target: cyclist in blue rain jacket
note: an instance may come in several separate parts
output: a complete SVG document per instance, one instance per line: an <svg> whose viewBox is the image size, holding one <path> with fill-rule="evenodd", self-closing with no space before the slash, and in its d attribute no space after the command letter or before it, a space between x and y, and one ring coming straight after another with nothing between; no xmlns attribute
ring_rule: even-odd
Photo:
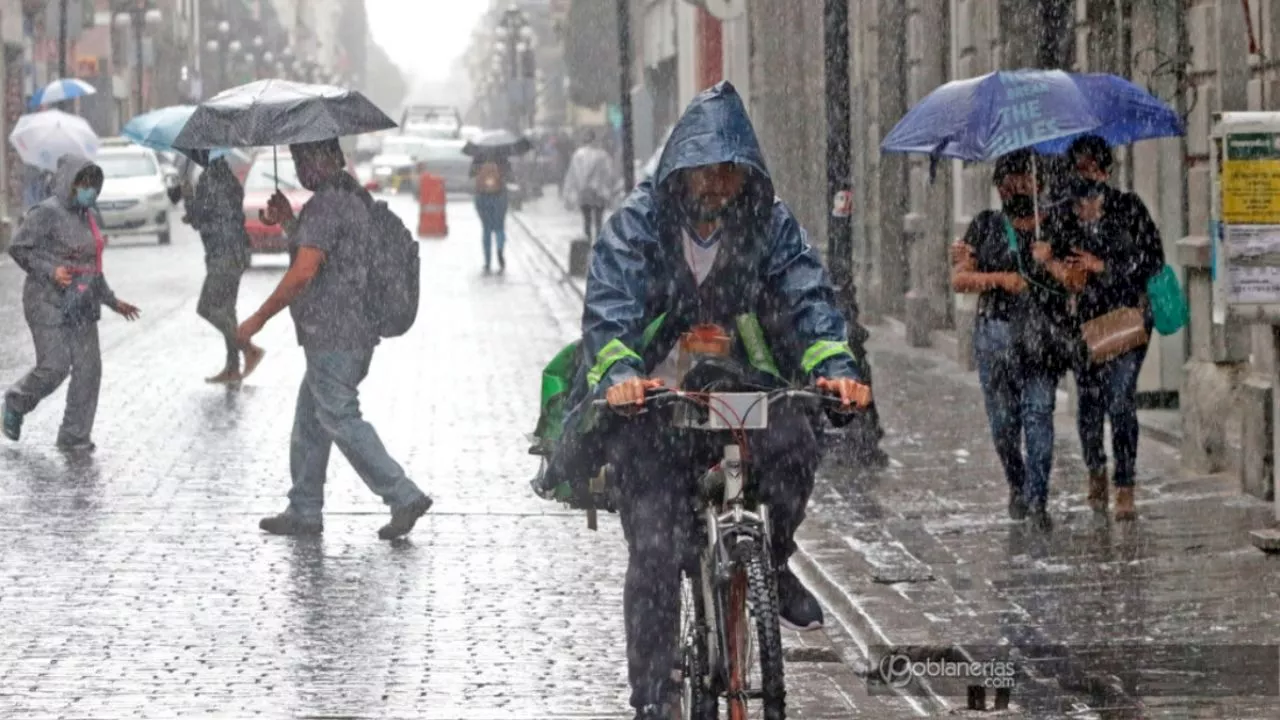
<svg viewBox="0 0 1280 720"><path fill-rule="evenodd" d="M695 98L673 130L653 179L640 184L605 224L594 247L587 282L579 371L560 447L552 453L548 476L561 477L607 463L613 467L622 524L629 548L624 607L632 701L639 718L665 717L674 689L670 672L675 665L680 559L677 528L688 511L689 489L675 479L693 481L713 460L694 448L657 413L599 425L599 432L579 430L590 400L602 397L619 409L642 402L646 388L675 385L681 336L695 326L714 324L733 336L733 352L741 363L780 382L815 383L850 405L864 389L835 293L819 258L789 208L777 198L754 132L738 92L724 81ZM766 431L752 434L750 448L759 496L770 505L782 623L797 629L815 629L823 623L821 606L786 566L812 487L820 453L811 420L803 411L779 405Z"/></svg>

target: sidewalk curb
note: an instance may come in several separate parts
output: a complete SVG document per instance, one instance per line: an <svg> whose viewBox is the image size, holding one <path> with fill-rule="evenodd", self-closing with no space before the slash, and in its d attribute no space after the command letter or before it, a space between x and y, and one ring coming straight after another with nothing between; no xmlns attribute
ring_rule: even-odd
<svg viewBox="0 0 1280 720"><path fill-rule="evenodd" d="M566 284L581 298L585 297L583 290L574 282L574 278L570 274L566 262L555 255L540 236L522 216L522 211L513 211L509 215L533 241L536 246L547 256L563 277L562 281Z"/></svg>

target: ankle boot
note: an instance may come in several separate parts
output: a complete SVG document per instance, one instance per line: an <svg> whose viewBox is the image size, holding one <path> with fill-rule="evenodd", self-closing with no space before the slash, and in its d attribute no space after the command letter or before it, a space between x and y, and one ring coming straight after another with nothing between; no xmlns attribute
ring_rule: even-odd
<svg viewBox="0 0 1280 720"><path fill-rule="evenodd" d="M1136 516L1136 511L1134 495L1134 488L1130 486L1117 488L1116 493L1116 502L1115 519L1123 521L1135 520Z"/></svg>
<svg viewBox="0 0 1280 720"><path fill-rule="evenodd" d="M1108 505L1109 479L1108 473L1104 470L1099 472L1089 472L1087 502L1091 509L1096 512L1106 512Z"/></svg>

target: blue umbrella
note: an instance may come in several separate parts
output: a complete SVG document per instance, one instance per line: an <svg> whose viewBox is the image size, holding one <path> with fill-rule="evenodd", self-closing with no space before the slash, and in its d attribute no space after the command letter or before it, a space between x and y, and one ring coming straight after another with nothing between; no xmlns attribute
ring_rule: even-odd
<svg viewBox="0 0 1280 720"><path fill-rule="evenodd" d="M1118 76L1099 74L1071 74L1055 70L1020 70L997 72L975 78L947 83L930 93L904 116L880 145L883 152L927 153L935 158L948 157L977 162L988 161L1018 149L1034 147L1043 152L1061 152L1075 137L1097 132L1114 144L1181 134L1183 125L1177 115L1160 101Z"/></svg>
<svg viewBox="0 0 1280 720"><path fill-rule="evenodd" d="M1093 73L1074 75L1076 83L1088 99L1102 124L1087 133L1100 136L1111 146L1125 145L1142 140L1185 135L1184 123L1178 113L1162 101L1126 79L1111 74ZM1037 144L1035 149L1044 154L1060 154L1067 150L1078 134Z"/></svg>
<svg viewBox="0 0 1280 720"><path fill-rule="evenodd" d="M197 108L191 105L178 105L163 108L139 115L130 120L120 132L123 136L142 146L161 151L178 150L202 165L207 165L209 161L226 154L229 150L221 148L212 150L190 150L174 148L173 143Z"/></svg>
<svg viewBox="0 0 1280 720"><path fill-rule="evenodd" d="M36 108L41 106L64 101L96 93L96 88L83 80L72 78L65 78L53 81L33 94L29 104L30 108Z"/></svg>

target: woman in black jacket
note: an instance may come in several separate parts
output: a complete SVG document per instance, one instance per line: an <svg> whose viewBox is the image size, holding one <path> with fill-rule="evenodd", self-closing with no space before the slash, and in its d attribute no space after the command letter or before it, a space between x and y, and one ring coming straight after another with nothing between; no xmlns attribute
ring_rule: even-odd
<svg viewBox="0 0 1280 720"><path fill-rule="evenodd" d="M1146 333L1149 338L1153 323L1147 296L1147 283L1162 270L1165 261L1159 232L1142 200L1136 194L1115 189L1106 184L1113 157L1104 139L1089 135L1076 141L1067 154L1077 173L1070 186L1074 212L1063 213L1062 234L1075 251L1078 264L1090 274L1077 303L1077 317L1082 324L1128 307L1142 311ZM1087 500L1094 511L1105 512L1108 506L1107 458L1103 438L1106 418L1112 423L1112 450L1116 459L1112 480L1116 488L1116 519L1127 520L1135 518L1134 493L1135 467L1139 433L1136 398L1138 376L1147 352L1148 340L1106 362L1085 364L1076 371L1079 402L1077 421L1082 450L1089 473Z"/></svg>
<svg viewBox="0 0 1280 720"><path fill-rule="evenodd" d="M974 334L974 352L992 436L1009 485L1009 516L1017 521L1025 518L1046 531L1051 525L1047 504L1054 439L1053 416L1057 383L1072 360L1063 348L1074 343L1053 338L1072 338L1069 295L1081 286L1083 278L1065 258L1069 252L1049 229L1057 224L1049 219L1042 197L1041 162L1027 149L997 158L993 179L1002 201L1002 211L986 210L974 217L963 239L952 248L952 287L955 292L979 294Z"/></svg>
<svg viewBox="0 0 1280 720"><path fill-rule="evenodd" d="M234 383L246 376L256 367L265 351L253 345L244 348L245 362L242 374L240 362L241 349L236 342L237 321L236 304L241 277L249 265L249 245L243 209L244 191L237 177L223 158L212 161L199 180L187 213L187 220L200 234L205 249L206 277L197 307L197 314L214 326L224 337L226 360L222 370L206 380L211 383Z"/></svg>

